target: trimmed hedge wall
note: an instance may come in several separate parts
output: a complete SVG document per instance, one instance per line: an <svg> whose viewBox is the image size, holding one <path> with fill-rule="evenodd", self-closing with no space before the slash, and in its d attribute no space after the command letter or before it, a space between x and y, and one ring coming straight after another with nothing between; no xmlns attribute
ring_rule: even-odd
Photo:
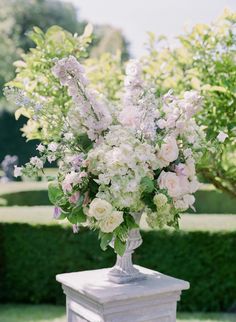
<svg viewBox="0 0 236 322"><path fill-rule="evenodd" d="M196 207L196 213L217 214L236 214L236 199L233 198L226 193L224 193L218 190L214 190L208 191L201 190L196 192L195 196L196 198L195 209ZM34 191L21 191L13 193L8 193L0 196L7 201L7 206L11 206L15 205L22 206L45 205L51 205L48 196L47 190L38 190ZM191 213L195 213L189 209L188 212Z"/></svg>
<svg viewBox="0 0 236 322"><path fill-rule="evenodd" d="M115 257L112 251L102 252L97 241L97 235L92 232L82 231L77 235L72 234L71 229L58 226L33 226L25 224L0 224L0 301L5 302L50 303L64 303L64 296L60 286L55 280L55 275L59 273L106 267L110 266L114 263ZM165 273L170 275L190 281L191 285L190 290L183 292L182 299L178 308L183 311L231 311L236 309L236 232L221 232L217 233L199 232L184 232L150 231L142 233L144 241L143 245L136 251L134 261L139 264Z"/></svg>

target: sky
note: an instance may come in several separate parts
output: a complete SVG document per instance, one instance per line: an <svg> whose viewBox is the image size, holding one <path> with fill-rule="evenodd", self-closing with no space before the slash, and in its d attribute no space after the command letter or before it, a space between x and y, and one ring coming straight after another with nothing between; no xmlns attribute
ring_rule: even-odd
<svg viewBox="0 0 236 322"><path fill-rule="evenodd" d="M170 39L174 39L175 36L182 33L187 26L190 27L197 23L208 23L218 17L225 7L236 10L236 0L65 0L74 4L79 10L79 18L84 19L95 24L108 24L120 29L129 42L132 56L136 58L143 54L145 50L144 44L147 39L147 31L151 31L158 35L163 34L167 35Z"/></svg>

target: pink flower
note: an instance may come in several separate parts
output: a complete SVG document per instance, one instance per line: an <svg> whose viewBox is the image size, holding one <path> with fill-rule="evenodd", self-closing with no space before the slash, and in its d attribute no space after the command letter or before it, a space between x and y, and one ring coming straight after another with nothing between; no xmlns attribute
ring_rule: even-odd
<svg viewBox="0 0 236 322"><path fill-rule="evenodd" d="M88 190L85 194L84 201L83 202L83 206L87 206L90 200Z"/></svg>
<svg viewBox="0 0 236 322"><path fill-rule="evenodd" d="M69 202L75 204L76 204L80 197L80 192L76 191L78 192L76 192L71 196L69 198Z"/></svg>

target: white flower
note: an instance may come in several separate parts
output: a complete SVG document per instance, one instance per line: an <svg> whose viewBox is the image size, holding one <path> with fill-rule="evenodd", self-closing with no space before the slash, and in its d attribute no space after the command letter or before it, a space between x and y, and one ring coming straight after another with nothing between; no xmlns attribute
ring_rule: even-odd
<svg viewBox="0 0 236 322"><path fill-rule="evenodd" d="M112 210L112 205L108 202L105 200L99 198L95 198L91 203L89 207L88 215L92 217L94 217L98 220L100 220L111 214Z"/></svg>
<svg viewBox="0 0 236 322"><path fill-rule="evenodd" d="M134 128L138 128L140 124L140 114L136 107L134 106L126 106L121 112L119 116L119 120L123 125L128 126Z"/></svg>
<svg viewBox="0 0 236 322"><path fill-rule="evenodd" d="M157 121L157 125L160 129L164 129L165 128L167 124L166 125L166 120L162 119L160 119Z"/></svg>
<svg viewBox="0 0 236 322"><path fill-rule="evenodd" d="M121 211L113 211L112 213L103 219L99 222L99 226L102 232L107 233L113 232L123 221L123 212Z"/></svg>
<svg viewBox="0 0 236 322"><path fill-rule="evenodd" d="M22 171L23 167L19 167L15 165L14 168L14 177L18 177L22 175Z"/></svg>
<svg viewBox="0 0 236 322"><path fill-rule="evenodd" d="M174 137L170 136L166 138L164 143L161 146L160 150L158 154L158 158L162 161L167 165L171 162L175 161L178 157L179 153L179 151L176 140Z"/></svg>
<svg viewBox="0 0 236 322"><path fill-rule="evenodd" d="M195 202L195 198L194 196L190 194L187 194L183 196L183 199L186 204L190 207L193 206L194 202Z"/></svg>
<svg viewBox="0 0 236 322"><path fill-rule="evenodd" d="M43 168L43 161L39 158L36 156L35 157L31 157L30 162L30 163L36 167L36 168L41 169Z"/></svg>
<svg viewBox="0 0 236 322"><path fill-rule="evenodd" d="M49 162L50 163L56 160L56 156L52 155L49 155L47 158Z"/></svg>
<svg viewBox="0 0 236 322"><path fill-rule="evenodd" d="M79 181L79 173L78 173L74 171L73 171L69 173L65 176L65 178L62 182L62 188L64 192L70 191L69 192L73 189L72 188L73 184L75 184L79 183L80 179Z"/></svg>
<svg viewBox="0 0 236 322"><path fill-rule="evenodd" d="M174 173L172 172L168 172L162 171L158 179L158 182L160 189L167 189L170 197L178 197L180 194L181 196L181 189L179 177Z"/></svg>
<svg viewBox="0 0 236 322"><path fill-rule="evenodd" d="M167 195L165 195L161 193L157 194L156 194L153 199L153 201L157 208L160 208L164 206L164 204L165 206L168 200L166 196Z"/></svg>
<svg viewBox="0 0 236 322"><path fill-rule="evenodd" d="M53 152L57 152L56 151L58 147L58 144L54 142L51 142L48 146L48 150Z"/></svg>
<svg viewBox="0 0 236 322"><path fill-rule="evenodd" d="M44 152L45 150L45 146L44 145L40 143L37 147L36 150L38 150L40 152Z"/></svg>
<svg viewBox="0 0 236 322"><path fill-rule="evenodd" d="M222 143L224 142L227 137L228 139L228 134L227 134L222 131L221 130L217 136L218 141Z"/></svg>
<svg viewBox="0 0 236 322"><path fill-rule="evenodd" d="M183 200L178 200L174 202L174 204L175 208L180 210L183 211L187 210L188 208L188 204Z"/></svg>
<svg viewBox="0 0 236 322"><path fill-rule="evenodd" d="M126 67L126 74L127 76L131 76L133 77L139 75L141 70L140 64L138 60L133 59L129 61Z"/></svg>
<svg viewBox="0 0 236 322"><path fill-rule="evenodd" d="M191 156L192 154L192 150L189 148L185 149L184 148L183 153L185 158L187 158Z"/></svg>
<svg viewBox="0 0 236 322"><path fill-rule="evenodd" d="M69 141L73 139L73 137L74 137L72 133L68 132L69 133L65 133L64 136L65 140Z"/></svg>

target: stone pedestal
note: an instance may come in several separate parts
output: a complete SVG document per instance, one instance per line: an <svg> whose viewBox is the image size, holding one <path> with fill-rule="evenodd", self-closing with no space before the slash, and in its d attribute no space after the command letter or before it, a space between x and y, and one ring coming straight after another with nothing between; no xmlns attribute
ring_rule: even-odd
<svg viewBox="0 0 236 322"><path fill-rule="evenodd" d="M135 266L141 273L146 274L146 278L138 281L125 284L116 284L108 281L108 275L109 269L104 269L63 274L57 275L56 280L61 283L66 296L67 310L67 321L70 322L146 322L172 322L176 321L176 313L177 301L180 299L181 291L189 288L189 283L185 281L173 278L160 273L139 266Z"/></svg>

